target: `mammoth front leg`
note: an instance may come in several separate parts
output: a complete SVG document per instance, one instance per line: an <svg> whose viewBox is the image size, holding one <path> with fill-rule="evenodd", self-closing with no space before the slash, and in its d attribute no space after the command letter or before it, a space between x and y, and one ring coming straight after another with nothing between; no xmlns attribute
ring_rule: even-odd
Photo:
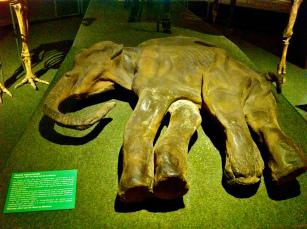
<svg viewBox="0 0 307 229"><path fill-rule="evenodd" d="M22 60L26 73L26 75L22 81L15 86L15 88L17 88L23 85L23 84L30 83L33 88L37 89L35 82L40 82L46 84L50 84L46 81L38 79L34 74L33 75L31 64L31 58L29 50L29 35L28 14L28 4L27 0L11 0L11 4L15 12L17 19L20 31L22 47L21 56Z"/></svg>
<svg viewBox="0 0 307 229"><path fill-rule="evenodd" d="M271 90L269 85L264 86L257 83L253 88L244 108L248 123L257 134L261 137L265 144L269 153L268 158L268 166L270 170L273 181L277 183L284 183L294 179L306 170L306 160L303 151L288 137L282 132L278 124L277 117L277 111L275 99L270 90Z"/></svg>
<svg viewBox="0 0 307 229"><path fill-rule="evenodd" d="M154 179L154 165L153 142L160 124L172 101L167 96L159 95L148 90L141 93L139 100L134 111L125 128L123 148L123 169L119 183L119 189L118 194L121 200L128 203L135 202L140 202L152 195L152 187Z"/></svg>
<svg viewBox="0 0 307 229"><path fill-rule="evenodd" d="M186 100L179 100L172 104L169 109L171 115L169 124L164 135L159 138L154 150L155 158L155 170L154 193L155 196L162 199L175 199L183 196L189 189L187 181L187 168L188 146L191 138L201 123L201 117L198 106L193 102Z"/></svg>
<svg viewBox="0 0 307 229"><path fill-rule="evenodd" d="M226 144L225 161L224 174L229 184L248 185L254 184L259 182L264 168L264 164L259 151L250 134L243 112L240 95L233 94L227 90L220 89L216 89L204 94L204 101L211 114L214 115L221 124L224 129L226 137Z"/></svg>

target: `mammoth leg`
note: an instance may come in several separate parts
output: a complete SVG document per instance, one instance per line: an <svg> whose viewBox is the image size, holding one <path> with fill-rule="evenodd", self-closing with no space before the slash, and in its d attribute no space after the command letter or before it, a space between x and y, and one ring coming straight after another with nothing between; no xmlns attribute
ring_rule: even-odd
<svg viewBox="0 0 307 229"><path fill-rule="evenodd" d="M198 106L193 102L186 100L179 100L172 104L169 109L171 115L169 124L167 129L163 136L159 138L154 150L155 158L155 170L154 193L155 196L162 199L175 199L183 196L189 189L186 177L187 175L187 168L188 146L192 136L199 126L201 122L201 117Z"/></svg>
<svg viewBox="0 0 307 229"><path fill-rule="evenodd" d="M20 31L22 47L21 56L22 60L26 73L26 75L24 79L14 87L17 88L23 85L23 84L30 83L33 88L37 89L35 82L40 82L46 84L50 84L46 81L38 79L34 74L33 75L31 64L31 58L29 50L29 35L28 14L28 10L27 1L25 0L12 0L11 3L16 15Z"/></svg>
<svg viewBox="0 0 307 229"><path fill-rule="evenodd" d="M141 93L139 100L133 113L125 127L123 149L123 169L119 183L119 190L118 195L123 202L138 202L142 201L150 196L152 192L152 187L154 179L154 165L153 142L160 124L172 101L165 96L155 94L150 91Z"/></svg>
<svg viewBox="0 0 307 229"><path fill-rule="evenodd" d="M234 94L228 93L223 89L215 89L205 94L203 99L211 114L214 115L221 124L224 129L226 137L226 144L225 161L224 174L229 184L249 185L254 184L259 182L264 166L264 164L259 151L251 136L245 120L241 103L241 96Z"/></svg>
<svg viewBox="0 0 307 229"><path fill-rule="evenodd" d="M304 155L301 149L288 137L282 132L278 124L277 117L277 109L275 99L271 92L269 85L264 86L257 83L253 87L249 97L246 102L244 109L248 123L251 127L262 139L265 144L270 155L269 156L268 166L270 170L273 181L279 183L284 183L295 178L297 176L306 170L304 159Z"/></svg>

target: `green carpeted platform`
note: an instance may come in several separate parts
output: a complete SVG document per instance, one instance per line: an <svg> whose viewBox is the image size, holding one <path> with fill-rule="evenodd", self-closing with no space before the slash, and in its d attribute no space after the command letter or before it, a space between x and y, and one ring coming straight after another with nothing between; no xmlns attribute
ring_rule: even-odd
<svg viewBox="0 0 307 229"><path fill-rule="evenodd" d="M78 169L76 209L71 210L8 214L0 213L0 228L145 228L267 228L306 227L307 223L306 206L306 191L307 180L305 174L299 177L297 181L288 186L277 189L267 180L263 179L259 187L252 190L234 190L222 184L222 162L220 154L208 136L215 140L214 132L208 127L210 123L204 118L202 128L198 129L197 135L189 153L189 174L190 190L184 198L180 200L169 202L155 200L136 206L124 206L117 201L118 163L124 127L132 111L130 104L134 101L130 94L122 94L118 97L118 102L116 108L112 110L105 121L86 131L69 130L56 125L42 113L42 100L22 136L12 151L1 174L0 195L0 208L2 210L11 172L55 170ZM71 68L74 55L81 49L101 40L110 40L122 43L126 46L133 46L147 39L169 35L155 32L156 27L155 23L141 23L127 24L128 11L123 8L123 4L115 1L91 1L85 17L95 19L90 26L81 26L73 45L64 62L53 80L52 85L60 78L63 73ZM307 152L307 124L289 103L282 96L278 96L278 104L280 116L280 123L286 133L290 136ZM177 27L172 29L173 35L182 35L199 37L225 48L234 56L252 67L254 66L237 47L223 36L208 35ZM180 17L180 5L174 4L175 17ZM5 127L5 131L14 132L14 128Z"/></svg>

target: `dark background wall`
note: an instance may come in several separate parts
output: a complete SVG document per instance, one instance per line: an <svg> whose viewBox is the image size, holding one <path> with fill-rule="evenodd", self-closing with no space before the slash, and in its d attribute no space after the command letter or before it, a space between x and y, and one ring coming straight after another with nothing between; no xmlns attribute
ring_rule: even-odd
<svg viewBox="0 0 307 229"><path fill-rule="evenodd" d="M46 20L51 19L59 17L67 16L75 14L84 13L87 7L90 0L55 0L57 1L49 0L29 0L29 21ZM0 2L0 26L3 26L11 24L11 19L9 7L9 2ZM80 6L80 11L78 6L78 2Z"/></svg>
<svg viewBox="0 0 307 229"><path fill-rule="evenodd" d="M282 34L288 22L289 14L285 13L241 7L236 7L232 18L231 22L228 21L230 13L230 7L227 5L220 5L216 22L216 26L224 29L228 27L226 36L231 39L233 35L239 36L239 37L276 55L280 56L282 49ZM288 61L289 61L303 68L307 68L307 3L305 0L300 8L294 30L294 35L290 41L290 45L288 53ZM203 1L189 1L189 9L206 21L210 22L210 17L205 19L207 10L206 12L207 3Z"/></svg>

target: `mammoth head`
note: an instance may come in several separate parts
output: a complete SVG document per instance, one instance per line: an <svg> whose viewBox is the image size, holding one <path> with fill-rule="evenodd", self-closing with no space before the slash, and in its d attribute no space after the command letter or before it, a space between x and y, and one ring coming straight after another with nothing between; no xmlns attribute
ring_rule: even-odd
<svg viewBox="0 0 307 229"><path fill-rule="evenodd" d="M79 99L114 89L115 82L125 87L125 77L122 70L120 71L121 54L123 50L123 46L109 41L105 41L94 44L91 48L85 49L75 57L73 70L65 73L50 92L45 101L44 108L44 113L58 123L71 128L80 129L85 129L96 123L100 120L115 106L114 102L104 102L99 109L94 111L88 112L81 117L77 117L72 113L62 113L59 109L60 104L65 100L71 98L75 98Z"/></svg>

